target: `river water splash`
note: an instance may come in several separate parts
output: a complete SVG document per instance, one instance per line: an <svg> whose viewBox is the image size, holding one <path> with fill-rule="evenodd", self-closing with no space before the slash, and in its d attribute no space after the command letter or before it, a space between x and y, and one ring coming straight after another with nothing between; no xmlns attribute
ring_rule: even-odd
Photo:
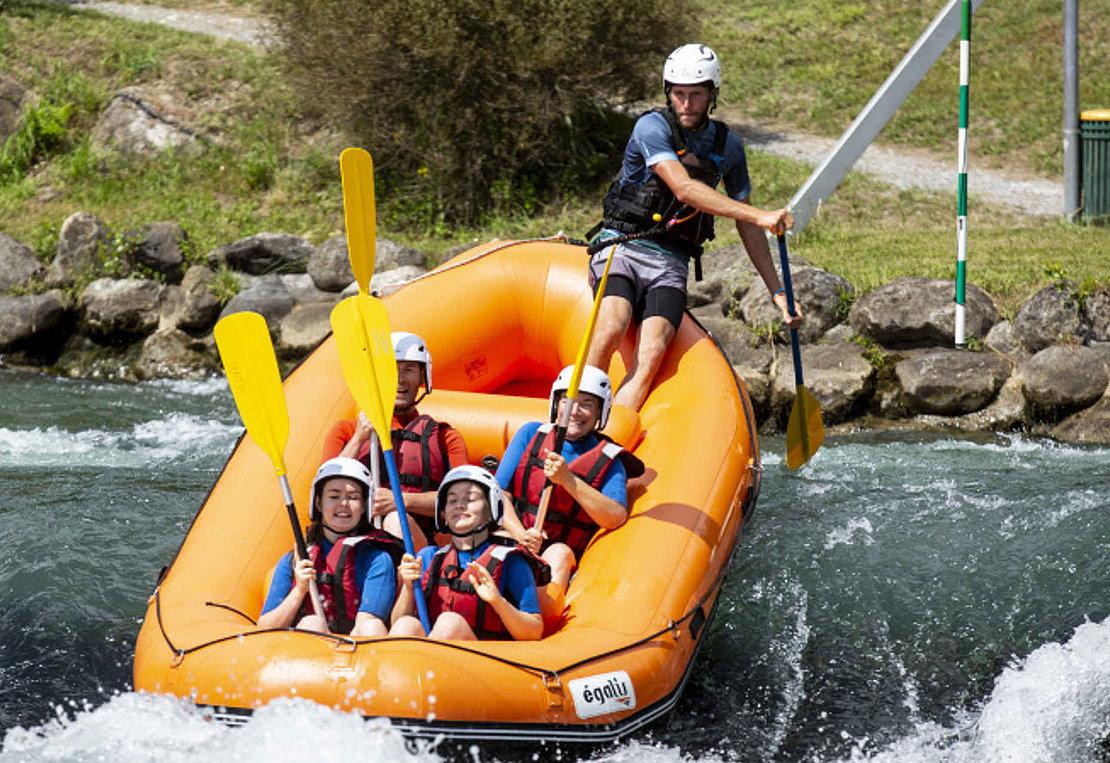
<svg viewBox="0 0 1110 763"><path fill-rule="evenodd" d="M239 729L224 728L181 700L130 691L134 639L159 570L170 561L242 429L224 381L109 384L0 372L0 541L7 550L0 577L0 761L123 761L299 760L318 755L390 761L549 759L661 763L731 761L1110 761L1110 449L1069 446L1017 436L867 433L830 437L812 461L796 473L784 468L781 439L763 439L764 487L685 694L668 722L618 745L591 751L549 748L510 754L482 747L408 746L385 723L362 721L298 699L272 703Z"/></svg>

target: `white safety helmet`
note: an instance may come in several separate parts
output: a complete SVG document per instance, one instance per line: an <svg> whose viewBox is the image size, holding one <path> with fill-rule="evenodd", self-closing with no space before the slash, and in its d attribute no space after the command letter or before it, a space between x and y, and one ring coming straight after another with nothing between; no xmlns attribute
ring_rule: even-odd
<svg viewBox="0 0 1110 763"><path fill-rule="evenodd" d="M464 465L453 468L445 475L438 488L436 500L435 523L436 530L440 532L447 532L444 520L440 518L444 515L447 489L453 483L465 480L475 482L485 489L489 503L492 520L493 524L499 524L502 516L501 488L493 474L484 468L472 465Z"/></svg>
<svg viewBox="0 0 1110 763"><path fill-rule="evenodd" d="M601 400L602 406L597 428L603 430L608 421L612 403L612 388L609 378L600 368L585 364L579 384L579 392L586 392L596 396ZM565 393L569 388L574 366L570 365L564 368L559 374L552 385L549 398L549 419L553 424L556 419L559 393Z"/></svg>
<svg viewBox="0 0 1110 763"><path fill-rule="evenodd" d="M321 519L317 507L318 488L322 487L322 483L333 477L342 477L351 479L361 484L365 489L365 498L369 498L372 487L372 476L368 468L358 460L344 457L336 457L324 462L318 469L310 487L310 503L309 518L311 522Z"/></svg>
<svg viewBox="0 0 1110 763"><path fill-rule="evenodd" d="M396 361L413 361L422 363L424 370L425 393L430 393L432 389L432 359L424 341L420 336L410 332L391 332L391 339Z"/></svg>
<svg viewBox="0 0 1110 763"><path fill-rule="evenodd" d="M674 50L666 59L663 70L664 87L671 85L681 85L688 86L701 84L705 82L712 82L714 88L719 89L721 84L721 68L719 59L713 50L707 46L698 44L685 44Z"/></svg>

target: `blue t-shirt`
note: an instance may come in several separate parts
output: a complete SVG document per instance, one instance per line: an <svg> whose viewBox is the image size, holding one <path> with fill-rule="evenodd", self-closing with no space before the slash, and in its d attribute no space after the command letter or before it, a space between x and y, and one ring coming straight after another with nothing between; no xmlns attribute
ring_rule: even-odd
<svg viewBox="0 0 1110 763"><path fill-rule="evenodd" d="M641 116L636 123L625 149L621 175L621 181L640 185L649 178L649 169L660 162L668 160L679 161L672 139L670 127L665 117L660 113L654 111ZM724 184L726 195L737 201L746 200L752 193L743 142L736 133L729 131L726 141L719 173ZM689 150L700 156L710 156L719 127L711 120L707 126L695 133L681 128Z"/></svg>
<svg viewBox="0 0 1110 763"><path fill-rule="evenodd" d="M663 161L679 161L667 119L660 113L652 111L639 118L626 145L620 178L622 182L640 185L651 177L651 167ZM745 201L752 195L743 142L736 133L729 131L718 170L727 195L737 201ZM693 133L680 127L685 138L688 150L700 156L707 157L711 154L717 135L718 125L711 121L702 129ZM637 240L638 246L669 254L677 254L673 249L650 239ZM599 240L620 236L621 232L605 227L599 236ZM686 255L676 255L685 260Z"/></svg>
<svg viewBox="0 0 1110 763"><path fill-rule="evenodd" d="M522 426L516 433L510 442L500 463L496 477L502 489L509 490L518 465L526 456L526 450L541 425L539 422L529 422ZM627 480L624 465L616 459L611 465L599 490L604 495L627 507L626 484ZM564 441L561 455L570 463L597 445L601 441L595 435L591 434L577 442Z"/></svg>
<svg viewBox="0 0 1110 763"><path fill-rule="evenodd" d="M540 612L536 585L531 566L518 553L506 557L499 587L502 596L523 613L536 614ZM464 569L472 561L476 560L491 545L488 541L472 551L458 550L458 565ZM421 562L423 571L428 570L437 551L435 546L426 546L418 552L417 557Z"/></svg>
<svg viewBox="0 0 1110 763"><path fill-rule="evenodd" d="M359 547L355 561L355 580L363 580L359 610L376 616L388 625L391 611L396 595L396 574L392 560L387 552L370 544L364 544ZM276 566L262 612L265 613L277 607L285 598L293 587L292 550L281 558ZM330 552L332 545L322 538L320 547L325 554Z"/></svg>

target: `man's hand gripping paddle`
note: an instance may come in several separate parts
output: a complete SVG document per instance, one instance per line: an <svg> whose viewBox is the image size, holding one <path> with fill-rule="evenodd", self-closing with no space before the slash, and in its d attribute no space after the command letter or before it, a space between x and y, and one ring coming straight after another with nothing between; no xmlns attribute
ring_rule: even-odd
<svg viewBox="0 0 1110 763"><path fill-rule="evenodd" d="M391 341L387 312L383 304L370 296L360 294L342 300L331 313L331 323L346 383L359 408L367 415L382 444L387 472L400 522L406 553L415 554L391 441L392 412L398 383L398 374ZM414 586L418 615L426 634L431 631L426 605L420 587Z"/></svg>
<svg viewBox="0 0 1110 763"><path fill-rule="evenodd" d="M796 397L788 419L786 435L786 459L788 468L797 469L808 461L821 445L824 438L824 432L819 403L804 385L800 347L797 329L791 327L790 331L796 386ZM785 236L779 233L777 237L780 256L784 287L787 300L788 311L792 316L796 314Z"/></svg>
<svg viewBox="0 0 1110 763"><path fill-rule="evenodd" d="M289 427L288 410L275 355L265 320L261 315L251 312L237 312L229 315L219 321L214 330L214 336L238 410L250 437L270 457L279 480L296 546L297 559L308 559L305 541L290 488L284 463L284 450L288 439ZM323 618L324 613L315 581L310 584L310 596L315 613Z"/></svg>
<svg viewBox="0 0 1110 763"><path fill-rule="evenodd" d="M574 367L565 397L566 401L556 426L556 434L553 452L561 453L565 439L572 407L578 396L578 389L585 366L585 362L592 340L600 307L605 291L610 267L612 263L616 244L612 244L602 276L599 282L584 337L576 356ZM534 527L542 534L553 486L548 480L545 485L537 511Z"/></svg>

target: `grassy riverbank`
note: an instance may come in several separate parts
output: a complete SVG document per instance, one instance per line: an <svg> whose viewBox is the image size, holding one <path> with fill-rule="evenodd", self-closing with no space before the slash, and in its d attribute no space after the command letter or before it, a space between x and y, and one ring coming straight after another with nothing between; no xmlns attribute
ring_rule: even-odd
<svg viewBox="0 0 1110 763"><path fill-rule="evenodd" d="M120 232L144 222L172 219L188 228L198 257L217 245L266 229L301 234L318 243L343 231L336 157L345 140L300 113L266 55L245 45L72 10L65 5L7 2L0 20L0 70L39 94L39 130L18 136L22 143L0 155L0 230L31 245L44 258L50 257L59 224L75 210L92 211ZM844 129L941 5L898 0L876 4L800 0L787 8L771 0L737 4L699 0L706 20L704 40L717 48L726 64L723 99L751 120L834 137ZM971 160L977 166L992 166L1030 175L1059 176L1061 92L1059 3L1036 0L1019 8L985 2L976 18L973 47ZM955 195L904 191L853 174L839 188L792 250L798 255L847 278L864 292L899 275L953 276ZM1110 229L1028 219L974 201L970 210L969 279L994 295L1007 315L1034 291L1063 274L1090 286L1110 273ZM87 137L96 115L118 89L132 85L166 97L182 120L206 136L211 146L200 157L127 160L99 154ZM455 229L433 223L415 226L410 213L420 200L379 199L379 231L436 255L463 241L546 235L561 229L578 236L596 220L602 188L532 214L500 217L479 229ZM954 45L880 137L888 143L931 151L955 165L956 57ZM1081 9L1082 106L1110 106L1110 0L1090 0ZM753 151L750 156L756 204L784 205L811 171L805 165ZM250 10L255 4L247 0L222 6ZM723 229L718 244L733 243L736 236Z"/></svg>

